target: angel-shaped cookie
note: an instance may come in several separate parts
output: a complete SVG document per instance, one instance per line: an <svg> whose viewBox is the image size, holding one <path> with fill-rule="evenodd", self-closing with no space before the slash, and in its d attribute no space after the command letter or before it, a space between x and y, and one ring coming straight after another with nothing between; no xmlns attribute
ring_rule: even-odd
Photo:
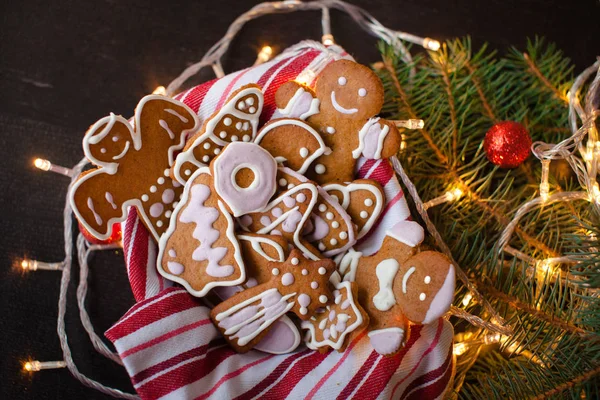
<svg viewBox="0 0 600 400"><path fill-rule="evenodd" d="M124 221L128 206L136 206L143 222L157 241L167 227L170 214L182 191L182 186L169 177L169 170L174 160L174 152L182 149L186 135L198 129L198 122L194 113L183 103L163 96L149 95L141 100L136 109L133 125L123 117L112 114L96 122L84 136L83 147L86 157L99 168L83 172L70 190L70 200L74 213L83 226L93 235L101 240L109 237L113 223Z"/></svg>

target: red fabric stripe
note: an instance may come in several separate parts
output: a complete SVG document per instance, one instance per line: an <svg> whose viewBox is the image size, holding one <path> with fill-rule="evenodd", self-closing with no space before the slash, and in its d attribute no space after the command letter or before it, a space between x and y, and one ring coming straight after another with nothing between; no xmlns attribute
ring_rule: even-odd
<svg viewBox="0 0 600 400"><path fill-rule="evenodd" d="M259 394L265 389L278 379L294 361L312 351L313 350L307 349L301 352L295 353L287 357L266 377L251 389L243 394L237 397L236 400L252 399Z"/></svg>
<svg viewBox="0 0 600 400"><path fill-rule="evenodd" d="M385 186L394 175L394 171L389 161L387 160L382 160L377 166L371 173L367 178L377 181L382 187Z"/></svg>
<svg viewBox="0 0 600 400"><path fill-rule="evenodd" d="M453 347L450 346L446 359L440 367L434 370L428 372L420 376L412 382L406 389L400 398L408 400L417 400L425 398L436 398L442 394L448 382L444 378L437 380L442 375L447 376L449 369L451 373L450 365L451 365ZM433 381L435 383L419 388L418 387L426 384ZM418 388L417 391L413 389Z"/></svg>
<svg viewBox="0 0 600 400"><path fill-rule="evenodd" d="M169 359L162 362L156 364L138 373L131 377L131 380L134 385L139 383L163 370L165 370L178 364L188 359L196 357L201 356L207 352L210 344L205 344L207 345L200 346L179 354Z"/></svg>
<svg viewBox="0 0 600 400"><path fill-rule="evenodd" d="M146 297L146 280L148 253L148 248L149 232L139 218L136 211L136 219L131 227L130 237L128 250L131 255L128 261L128 275L133 294L136 301L143 301Z"/></svg>
<svg viewBox="0 0 600 400"><path fill-rule="evenodd" d="M263 398L278 399L287 398L290 392L295 388L299 381L303 378L326 359L329 353L321 353L314 351L312 355L304 358L295 364L289 372L273 387L265 394L264 393Z"/></svg>
<svg viewBox="0 0 600 400"><path fill-rule="evenodd" d="M238 81L241 77L245 75L245 73L251 70L251 68L247 68L247 69L241 71L233 78L224 91L223 91L215 109L218 110L222 107L229 96L233 87Z"/></svg>
<svg viewBox="0 0 600 400"><path fill-rule="evenodd" d="M187 310L199 306L198 302L183 289L170 288L145 302L139 303L131 309L112 327L105 334L111 341L115 341L136 331L139 329L159 320L179 312ZM137 312L135 317L127 318L135 311L151 301L155 301L157 299L162 299L155 303ZM166 295L176 291L178 292L167 297Z"/></svg>
<svg viewBox="0 0 600 400"><path fill-rule="evenodd" d="M409 337L404 347L395 355L391 357L385 357L381 359L378 365L369 378L365 381L361 387L355 394L355 398L365 398L369 396L377 397L386 387L407 353L415 344L421 336L422 325L416 325L411 328Z"/></svg>
<svg viewBox="0 0 600 400"><path fill-rule="evenodd" d="M369 159L365 161L365 162L360 168L357 172L358 177L361 178L365 178L365 177L367 173L373 166L377 160L371 159Z"/></svg>
<svg viewBox="0 0 600 400"><path fill-rule="evenodd" d="M131 235L135 221L137 218L137 210L133 207L131 207L126 219L123 231L123 247L125 260L128 265L128 261L127 257L129 253L129 249L130 245Z"/></svg>
<svg viewBox="0 0 600 400"><path fill-rule="evenodd" d="M307 394L306 399L311 399L329 378L337 369L343 362L347 357L356 344L367 334L367 330L365 328L356 338L346 349L343 356L338 361L334 367L330 369L320 381L315 385L311 391Z"/></svg>
<svg viewBox="0 0 600 400"><path fill-rule="evenodd" d="M225 375L207 392L202 395L197 397L197 400L201 399L205 399L212 395L221 385L230 379L239 375L248 369L263 362L275 357L275 355L268 355L268 356L258 359L251 363L247 364L243 367L236 370Z"/></svg>
<svg viewBox="0 0 600 400"><path fill-rule="evenodd" d="M121 359L125 358L140 351L153 346L185 332L211 323L211 319L203 319L205 320L200 320L173 330L169 332L155 338L132 348L121 353L120 354Z"/></svg>
<svg viewBox="0 0 600 400"><path fill-rule="evenodd" d="M153 379L137 389L138 394L144 399L154 399L159 398L173 391L197 381L209 374L219 366L224 361L237 353L228 346L217 349L213 352L210 350L217 345L222 345L223 341L220 339L210 343L208 352L212 352L207 357L188 363Z"/></svg>
<svg viewBox="0 0 600 400"><path fill-rule="evenodd" d="M310 50L295 59L283 68L271 82L264 93L264 105L260 120L260 124L263 124L271 118L275 110L275 91L284 83L295 78L301 72L321 53L317 50Z"/></svg>
<svg viewBox="0 0 600 400"><path fill-rule="evenodd" d="M210 89L219 79L214 79L204 83L192 89L186 97L183 102L195 112L197 113L206 95Z"/></svg>
<svg viewBox="0 0 600 400"><path fill-rule="evenodd" d="M420 365L424 358L436 347L442 332L443 328L443 321L442 318L438 319L438 325L436 333L434 339L428 348L423 354L417 363L408 374L401 379L395 386L392 392L391 398L393 397L395 392L401 384L413 374Z"/></svg>
<svg viewBox="0 0 600 400"><path fill-rule="evenodd" d="M376 351L372 351L367 360L362 365L346 386L338 396L337 399L341 399L340 400L348 398L363 379L365 375L371 368L379 356L379 355Z"/></svg>

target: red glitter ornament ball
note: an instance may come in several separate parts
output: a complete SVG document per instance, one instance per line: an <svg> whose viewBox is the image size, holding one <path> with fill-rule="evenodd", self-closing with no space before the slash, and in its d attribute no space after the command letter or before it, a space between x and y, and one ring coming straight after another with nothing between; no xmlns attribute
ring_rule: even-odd
<svg viewBox="0 0 600 400"><path fill-rule="evenodd" d="M532 141L525 127L519 123L511 121L504 121L494 124L488 131L484 139L484 149L490 162L504 168L514 168L518 166L529 157Z"/></svg>
<svg viewBox="0 0 600 400"><path fill-rule="evenodd" d="M94 244L111 244L120 241L122 238L122 233L121 224L117 223L113 224L111 235L106 240L101 240L95 237L79 222L79 229L81 233L89 243Z"/></svg>

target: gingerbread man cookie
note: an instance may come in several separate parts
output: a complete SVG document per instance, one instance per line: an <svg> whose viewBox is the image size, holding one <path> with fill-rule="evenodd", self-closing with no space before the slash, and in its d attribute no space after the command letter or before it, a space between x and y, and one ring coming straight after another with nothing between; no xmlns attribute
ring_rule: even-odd
<svg viewBox="0 0 600 400"><path fill-rule="evenodd" d="M287 116L303 118L320 133L326 145L333 151L329 154L324 154L316 159L306 176L320 184L353 181L355 162L361 155L373 159L387 158L397 153L401 142L400 134L393 123L376 117L383 105L384 91L381 81L369 68L349 60L337 60L326 67L317 78L315 92L293 81L283 84L276 93L275 100L280 113ZM307 101L307 93L318 100L318 103Z"/></svg>
<svg viewBox="0 0 600 400"><path fill-rule="evenodd" d="M212 287L237 285L246 281L246 274L239 244L234 232L234 220L214 189L214 180L207 166L196 171L187 183L181 198L171 217L169 228L159 241L158 270L161 275L184 286L193 296L204 297Z"/></svg>
<svg viewBox="0 0 600 400"><path fill-rule="evenodd" d="M217 327L236 351L243 353L251 349L269 330L273 323L289 311L295 314L302 320L308 320L318 308L322 307L330 301L332 295L329 285L329 279L336 266L330 259L315 261L308 261L298 249L293 249L285 263L271 262L268 268L273 276L269 281L242 291L215 307L211 312L210 316Z"/></svg>
<svg viewBox="0 0 600 400"><path fill-rule="evenodd" d="M163 96L151 95L143 98L136 107L133 125L123 117L112 114L96 122L85 135L83 142L84 153L91 162L99 167L82 173L70 190L70 200L74 213L83 226L94 236L102 240L110 237L112 225L125 219L128 206L136 206L142 221L157 242L162 233L167 229L169 218L183 188L169 177L169 170L174 160L174 152L183 148L186 135L196 130L198 123L195 114L183 103Z"/></svg>
<svg viewBox="0 0 600 400"><path fill-rule="evenodd" d="M419 252L418 246L424 238L423 228L417 223L412 221L402 221L392 227L387 233L380 250L372 256L364 257L358 252L351 251L342 259L338 268L343 275L345 281L355 281L358 285L358 299L370 318L369 335L372 346L379 354L390 355L396 353L401 347L403 338L409 322L417 324L429 324L445 314L449 309L453 301L455 284L455 268L443 254L433 251Z"/></svg>
<svg viewBox="0 0 600 400"><path fill-rule="evenodd" d="M178 155L172 170L173 177L183 185L197 168L208 165L223 149L226 145L237 141L246 142L253 142L256 136L259 119L263 106L263 94L259 86L254 84L248 84L235 91L228 99L223 107L216 111L212 116L207 119L201 129L192 137L187 142L183 152Z"/></svg>

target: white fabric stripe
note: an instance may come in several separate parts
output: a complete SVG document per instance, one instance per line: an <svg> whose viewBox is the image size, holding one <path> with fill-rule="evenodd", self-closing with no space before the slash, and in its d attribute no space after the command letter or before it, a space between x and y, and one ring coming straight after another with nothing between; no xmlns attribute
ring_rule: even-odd
<svg viewBox="0 0 600 400"><path fill-rule="evenodd" d="M258 360L268 357L270 355L256 351L252 351L245 354L235 354L230 356L219 364L213 371L202 378L194 382L184 386L162 397L161 400L173 400L190 399L195 398L209 391L222 377ZM242 394L255 384L256 381L262 379L270 373L276 362L278 363L278 357L273 357L276 361L270 360L261 363L256 366L251 367L246 371L256 375L246 378L245 383L237 383L239 379L233 378L223 383L222 386L231 387L238 385L245 388L241 390ZM213 394L210 398L220 398ZM260 371L262 371L264 376L260 377ZM235 396L226 396L225 398L231 398Z"/></svg>
<svg viewBox="0 0 600 400"><path fill-rule="evenodd" d="M432 323L423 327L421 331L421 336L418 342L419 346L415 345L410 349L406 355L385 389L388 394L384 398L389 398L395 386L399 381L407 376L416 364L418 364L424 352L428 349L435 338L436 332L438 327L438 323ZM404 389L417 377L422 375L439 367L444 363L448 348L452 340L452 334L453 330L450 323L444 320L442 330L436 350L431 351L415 371L410 378L406 379L396 390L395 395L398 396L403 393Z"/></svg>
<svg viewBox="0 0 600 400"><path fill-rule="evenodd" d="M218 332L211 323L208 323L183 332L134 353L124 358L123 359L130 373L135 374L182 353L193 349L202 344L206 344L219 335ZM156 337L170 332L166 330L159 332ZM140 340L139 344L143 344L147 342L141 341Z"/></svg>
<svg viewBox="0 0 600 400"><path fill-rule="evenodd" d="M293 368L295 364L306 357L314 355L313 352L308 352L307 354L303 356L298 358L291 363L286 370L282 373L278 379L277 379L260 393L253 398L255 399L259 399L262 394L267 392L273 387L278 384L281 380L285 378L287 373Z"/></svg>
<svg viewBox="0 0 600 400"><path fill-rule="evenodd" d="M194 322L201 320L208 319L208 312L204 313L197 306L183 311L172 314L155 322L148 324L141 328L115 341L114 344L120 349L120 353L127 351L134 347L154 339L157 337Z"/></svg>
<svg viewBox="0 0 600 400"><path fill-rule="evenodd" d="M372 349L370 345L366 334L353 348L344 361L338 366L336 371L328 378L314 395L313 399L323 399L336 398L346 386L349 381L363 364L371 353ZM345 354L333 350L319 365L302 378L288 396L291 399L304 398L318 383L337 363Z"/></svg>
<svg viewBox="0 0 600 400"><path fill-rule="evenodd" d="M367 172L365 175L365 179L369 179L374 170L380 166L382 162L382 160L376 160L375 162Z"/></svg>
<svg viewBox="0 0 600 400"><path fill-rule="evenodd" d="M145 299L152 297L158 294L160 290L160 285L158 273L156 267L157 258L156 250L156 246L153 238L149 234L148 239L148 253L146 267L146 276L145 295Z"/></svg>
<svg viewBox="0 0 600 400"><path fill-rule="evenodd" d="M138 389L147 383L155 379L176 369L188 364L205 358L212 352L216 350L221 349L227 346L229 346L226 344L220 346L209 348L207 352L201 355L187 359L173 366L166 369L162 370L138 383L133 386L136 390ZM177 355L173 355L174 358Z"/></svg>
<svg viewBox="0 0 600 400"><path fill-rule="evenodd" d="M179 100L180 102L184 103L188 95L192 92L195 87L188 89Z"/></svg>
<svg viewBox="0 0 600 400"><path fill-rule="evenodd" d="M153 305L169 297L176 295L188 295L186 291L180 290L182 291L174 291L167 293L165 293L159 297L151 301L150 301L129 314L121 320L117 322L118 323L114 326L119 325L126 321L133 316L144 309ZM120 339L122 338L117 338Z"/></svg>
<svg viewBox="0 0 600 400"><path fill-rule="evenodd" d="M377 358L369 370L363 377L352 392L348 397L350 399L354 398L354 394L360 389L363 384L370 376L378 365L383 356L379 354Z"/></svg>
<svg viewBox="0 0 600 400"><path fill-rule="evenodd" d="M263 63L246 72L238 79L226 95L228 97L236 90L242 86L251 83L257 83L258 81L270 67L272 67L273 63ZM216 98L215 102L220 99Z"/></svg>
<svg viewBox="0 0 600 400"><path fill-rule="evenodd" d="M218 100L223 92L229 84L240 72L229 74L215 82L206 94L202 102L197 113L201 122L202 122L211 116L218 101Z"/></svg>

